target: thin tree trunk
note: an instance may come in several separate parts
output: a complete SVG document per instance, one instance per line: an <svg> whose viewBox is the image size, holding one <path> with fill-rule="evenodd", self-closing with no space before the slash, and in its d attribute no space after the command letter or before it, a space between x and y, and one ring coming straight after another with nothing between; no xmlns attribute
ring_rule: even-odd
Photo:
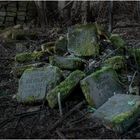
<svg viewBox="0 0 140 140"><path fill-rule="evenodd" d="M108 30L111 34L112 31L113 21L113 2L114 1L110 0L109 5L109 25Z"/></svg>

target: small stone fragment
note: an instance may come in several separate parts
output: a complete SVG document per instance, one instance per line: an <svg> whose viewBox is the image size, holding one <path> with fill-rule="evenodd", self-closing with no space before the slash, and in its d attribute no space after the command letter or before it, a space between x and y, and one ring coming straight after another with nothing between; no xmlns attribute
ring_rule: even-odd
<svg viewBox="0 0 140 140"><path fill-rule="evenodd" d="M116 73L112 68L108 67L103 67L102 69L92 73L92 74L84 78L81 82L81 87L85 97L87 101L90 106L98 108L99 107L109 99L107 98L109 98L115 94L120 93L122 93L122 89L118 82L119 81Z"/></svg>
<svg viewBox="0 0 140 140"><path fill-rule="evenodd" d="M125 47L126 43L125 42L118 34L111 34L110 39L111 43L117 48L121 48L120 49Z"/></svg>
<svg viewBox="0 0 140 140"><path fill-rule="evenodd" d="M105 103L99 108L96 110L92 116L97 119L101 121L106 127L115 131L121 133L125 132L136 120L140 115L140 96L135 95L117 94L112 97Z"/></svg>
<svg viewBox="0 0 140 140"><path fill-rule="evenodd" d="M58 104L58 93L60 93L60 95L61 101L62 101L68 97L77 85L81 79L83 79L85 76L84 72L80 71L81 70L77 70L73 72L68 76L68 77L57 86L47 94L47 100L50 107L53 108Z"/></svg>
<svg viewBox="0 0 140 140"><path fill-rule="evenodd" d="M83 60L77 57L73 57L69 56L68 57L54 56L50 56L49 59L50 64L56 66L57 66L62 69L70 70L83 69L84 67L84 62L82 61Z"/></svg>

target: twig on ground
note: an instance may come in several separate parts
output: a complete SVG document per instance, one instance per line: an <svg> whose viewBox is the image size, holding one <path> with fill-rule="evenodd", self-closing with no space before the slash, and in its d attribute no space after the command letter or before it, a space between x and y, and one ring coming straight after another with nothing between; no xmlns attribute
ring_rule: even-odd
<svg viewBox="0 0 140 140"><path fill-rule="evenodd" d="M64 120L65 119L70 115L76 110L81 107L81 106L85 104L85 101L83 101L78 104L67 113L62 117L54 123L54 125L48 130L50 131L54 130L57 126L63 122Z"/></svg>
<svg viewBox="0 0 140 140"><path fill-rule="evenodd" d="M59 111L61 118L63 116L62 107L61 101L60 92L58 94L58 101Z"/></svg>

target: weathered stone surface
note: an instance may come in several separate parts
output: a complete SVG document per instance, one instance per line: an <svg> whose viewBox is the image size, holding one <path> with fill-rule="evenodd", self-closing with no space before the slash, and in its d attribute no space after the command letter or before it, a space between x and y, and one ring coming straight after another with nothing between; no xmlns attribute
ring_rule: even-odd
<svg viewBox="0 0 140 140"><path fill-rule="evenodd" d="M53 66L49 66L47 67L35 68L27 69L23 74L19 81L19 86L17 96L17 100L20 102L24 102L29 103L42 100L45 96L46 93L52 89L58 84L61 82L62 78L62 74L59 68Z"/></svg>
<svg viewBox="0 0 140 140"><path fill-rule="evenodd" d="M35 61L37 61L42 60L40 59L46 56L46 52L40 51L36 52L29 53L27 52L24 53L20 53L15 56L15 61L19 63L25 63Z"/></svg>
<svg viewBox="0 0 140 140"><path fill-rule="evenodd" d="M102 69L95 72L88 76L84 79L81 82L81 87L87 101L89 105L90 105L97 108L99 107L109 99L107 98L109 98L115 94L113 93L120 93L122 92L122 88L120 86L117 81L118 81L117 75L115 71L112 68L108 67L103 67Z"/></svg>
<svg viewBox="0 0 140 140"><path fill-rule="evenodd" d="M73 55L86 57L91 56L97 56L99 53L99 46L97 42L97 38L96 27L94 24L91 24L87 25L82 25L78 26L73 29L70 30L68 34L68 50L70 53L74 53L75 54Z"/></svg>
<svg viewBox="0 0 140 140"><path fill-rule="evenodd" d="M68 77L57 86L47 94L47 100L49 104L50 107L53 108L58 104L58 93L60 93L61 102L62 101L67 98L70 94L72 92L79 82L79 81L85 77L85 75L82 71L78 70L77 70L73 72L68 76Z"/></svg>
<svg viewBox="0 0 140 140"><path fill-rule="evenodd" d="M122 133L123 132L127 130L134 122L140 115L140 96L132 95L121 94L117 94L112 97L98 109L94 112L93 117L98 119L101 120L106 127L118 132Z"/></svg>
<svg viewBox="0 0 140 140"><path fill-rule="evenodd" d="M56 39L55 45L56 49L56 53L61 54L63 54L67 52L67 38L65 37L60 37L57 41Z"/></svg>
<svg viewBox="0 0 140 140"><path fill-rule="evenodd" d="M124 68L125 66L125 58L122 56L114 56L110 58L109 57L106 61L105 59L105 65L111 66L114 70L118 70Z"/></svg>
<svg viewBox="0 0 140 140"><path fill-rule="evenodd" d="M54 56L50 56L49 59L50 64L55 65L53 66L57 66L62 69L73 70L79 69L83 69L84 67L84 62L82 61L83 60L77 57L67 56L69 57Z"/></svg>

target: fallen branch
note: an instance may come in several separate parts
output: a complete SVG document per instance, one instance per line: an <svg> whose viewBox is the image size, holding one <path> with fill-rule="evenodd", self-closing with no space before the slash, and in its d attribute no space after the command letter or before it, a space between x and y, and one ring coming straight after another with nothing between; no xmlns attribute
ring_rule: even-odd
<svg viewBox="0 0 140 140"><path fill-rule="evenodd" d="M64 135L57 129L56 132L58 136L62 139L66 139Z"/></svg>
<svg viewBox="0 0 140 140"><path fill-rule="evenodd" d="M97 126L96 124L95 126L91 127L86 127L78 128L80 127L76 128L70 128L58 129L61 133L61 131L64 132L73 132L78 131L91 130L95 129Z"/></svg>
<svg viewBox="0 0 140 140"><path fill-rule="evenodd" d="M41 112L46 110L47 109L42 109L41 111L40 109L36 111L23 113L17 114L15 116L11 118L6 119L0 123L0 128L4 127L4 126L10 122L14 121L15 119L24 118L30 116L35 115Z"/></svg>

